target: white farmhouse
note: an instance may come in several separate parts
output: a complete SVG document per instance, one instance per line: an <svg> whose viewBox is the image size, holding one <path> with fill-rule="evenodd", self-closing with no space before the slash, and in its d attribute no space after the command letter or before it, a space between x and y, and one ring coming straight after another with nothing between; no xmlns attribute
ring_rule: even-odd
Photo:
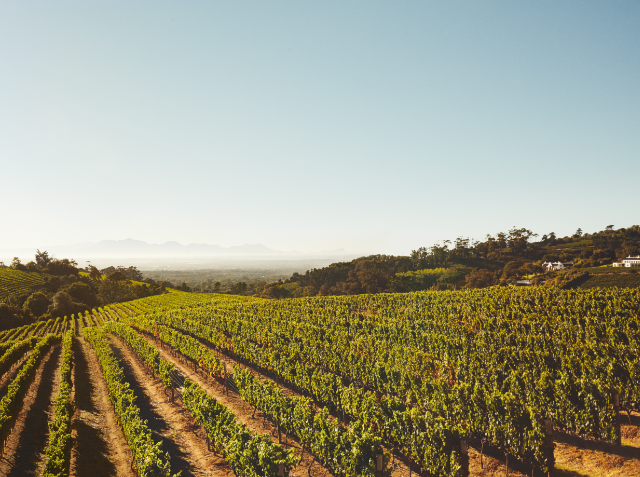
<svg viewBox="0 0 640 477"><path fill-rule="evenodd" d="M612 265L615 267L640 267L640 256L636 257L634 257L628 256L628 257L622 260L622 262L614 262Z"/></svg>
<svg viewBox="0 0 640 477"><path fill-rule="evenodd" d="M573 267L573 262L561 262L557 261L559 262L544 262L542 265L543 269L544 267L547 271L560 270Z"/></svg>

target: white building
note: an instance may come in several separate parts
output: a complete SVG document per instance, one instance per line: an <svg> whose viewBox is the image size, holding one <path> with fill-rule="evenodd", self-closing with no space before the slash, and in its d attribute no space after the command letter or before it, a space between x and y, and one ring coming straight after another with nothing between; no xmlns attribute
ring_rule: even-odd
<svg viewBox="0 0 640 477"><path fill-rule="evenodd" d="M544 267L547 271L560 270L573 267L573 262L544 262L542 265L543 269Z"/></svg>
<svg viewBox="0 0 640 477"><path fill-rule="evenodd" d="M627 258L622 260L622 262L614 262L613 265L615 267L640 267L640 256L636 257L634 257L628 256Z"/></svg>

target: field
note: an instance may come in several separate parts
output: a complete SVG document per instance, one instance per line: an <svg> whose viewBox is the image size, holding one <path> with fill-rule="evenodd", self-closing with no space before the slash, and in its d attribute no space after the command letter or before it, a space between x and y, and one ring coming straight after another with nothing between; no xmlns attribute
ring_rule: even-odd
<svg viewBox="0 0 640 477"><path fill-rule="evenodd" d="M12 296L30 292L34 286L40 285L44 283L44 280L41 274L8 269L0 269L0 301Z"/></svg>
<svg viewBox="0 0 640 477"><path fill-rule="evenodd" d="M99 308L85 314L37 323L0 334L0 429L3 457L0 461L1 475L154 476L188 475L291 476L367 475L503 475L521 475L545 475L552 466L558 476L640 475L640 363L638 359L640 292L636 290L561 290L540 288L500 289L271 300L224 295L172 293Z"/></svg>
<svg viewBox="0 0 640 477"><path fill-rule="evenodd" d="M614 273L610 274L600 274L589 277L583 284L578 287L584 289L600 287L601 288L609 288L613 287L624 288L636 288L640 287L640 273Z"/></svg>

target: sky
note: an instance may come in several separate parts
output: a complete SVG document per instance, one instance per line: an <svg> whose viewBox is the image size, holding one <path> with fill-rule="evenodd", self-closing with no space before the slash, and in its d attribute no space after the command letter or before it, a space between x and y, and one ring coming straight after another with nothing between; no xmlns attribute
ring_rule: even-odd
<svg viewBox="0 0 640 477"><path fill-rule="evenodd" d="M0 1L0 249L34 247L130 238L151 242L209 243L230 246L256 242L278 250L320 251L342 248L351 253L409 254L411 250L461 236L478 239L515 227L560 235L640 224L640 2L380 1L312 2Z"/></svg>

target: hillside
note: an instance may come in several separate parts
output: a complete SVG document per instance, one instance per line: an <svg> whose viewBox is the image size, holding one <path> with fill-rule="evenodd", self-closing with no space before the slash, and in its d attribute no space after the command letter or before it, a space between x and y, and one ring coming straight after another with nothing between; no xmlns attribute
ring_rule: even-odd
<svg viewBox="0 0 640 477"><path fill-rule="evenodd" d="M140 281L144 278L135 267L109 267L101 271L92 266L86 270L79 268L73 259L52 259L47 252L38 251L35 256L35 260L24 264L15 257L10 268L0 263L0 330L31 323L38 320L47 320L53 317L69 315L90 309L96 306L110 304L158 294L166 293L165 287L152 280Z"/></svg>
<svg viewBox="0 0 640 477"><path fill-rule="evenodd" d="M45 279L42 274L33 272L27 272L5 268L5 269L0 268L0 301L3 301L11 297L28 293L35 287L45 283Z"/></svg>
<svg viewBox="0 0 640 477"><path fill-rule="evenodd" d="M605 230L589 234L579 230L572 236L559 238L552 232L541 237L526 228L514 228L506 232L500 232L481 241L459 238L453 241L446 240L441 244L415 250L408 256L373 255L356 259L350 262L335 263L327 267L309 270L304 274L294 273L289 279L265 285L262 296L276 298L324 295L350 295L363 293L402 292L425 290L453 290L463 288L484 288L492 286L517 285L519 280L527 279L534 284L570 288L578 286L591 287L636 287L639 281L633 269L615 269L610 266L612 262L630 256L640 255L640 225L615 230L609 225ZM544 262L574 262L570 271L547 272L542 266ZM596 267L608 266L604 271Z"/></svg>
<svg viewBox="0 0 640 477"><path fill-rule="evenodd" d="M0 432L3 457L0 466L1 475L127 476L144 475L250 475L302 477L324 475L406 477L410 473L437 477L542 476L554 471L554 476L624 476L640 474L640 427L637 349L624 344L640 341L639 290L570 290L504 287L491 289L275 300L216 294L171 293L105 306L0 333L0 416Z"/></svg>

